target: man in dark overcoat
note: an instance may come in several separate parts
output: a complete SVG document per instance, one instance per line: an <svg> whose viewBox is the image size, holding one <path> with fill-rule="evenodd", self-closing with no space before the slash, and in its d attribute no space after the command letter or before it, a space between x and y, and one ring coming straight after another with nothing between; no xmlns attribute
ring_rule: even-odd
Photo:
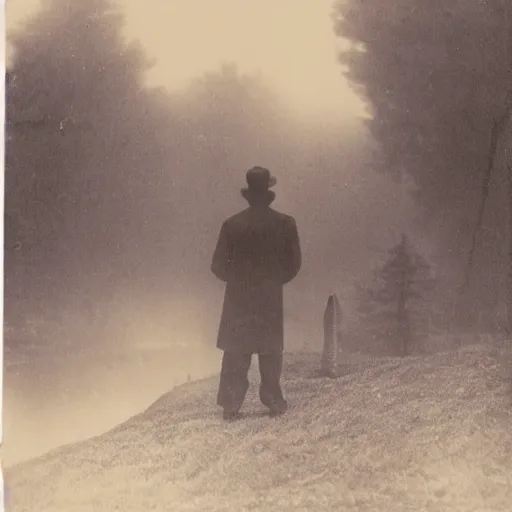
<svg viewBox="0 0 512 512"><path fill-rule="evenodd" d="M270 207L276 195L270 188L276 184L276 180L266 168L254 167L246 173L247 187L240 191L249 204L249 207L225 221L222 225L212 260L211 270L215 276L226 283L225 296L216 346L224 351L217 402L224 410L224 420L237 419L249 386L248 374L253 354L258 354L261 382L259 392L261 402L269 408L271 417L281 414L287 410L287 403L283 396L280 383L283 355L283 285L289 282L298 274L301 264L301 252L296 222L292 217L278 212Z"/></svg>

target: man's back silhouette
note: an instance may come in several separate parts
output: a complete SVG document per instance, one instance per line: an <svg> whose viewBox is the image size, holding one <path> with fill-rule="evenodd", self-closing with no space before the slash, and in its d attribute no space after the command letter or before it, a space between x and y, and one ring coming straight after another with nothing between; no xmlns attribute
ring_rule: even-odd
<svg viewBox="0 0 512 512"><path fill-rule="evenodd" d="M223 223L212 261L211 270L220 279L227 283L217 342L217 347L224 351L217 404L224 408L224 419L236 418L245 398L249 383L247 377L253 353L258 354L261 379L260 396L262 403L270 409L271 416L282 413L288 408L280 386L283 346L283 285L290 281L298 274L301 264L301 253L298 233L295 221L292 217L273 210L270 205L275 198L275 193L269 190L276 182L267 169L256 167L249 170L246 175L248 187L241 190L250 207L231 217Z"/></svg>

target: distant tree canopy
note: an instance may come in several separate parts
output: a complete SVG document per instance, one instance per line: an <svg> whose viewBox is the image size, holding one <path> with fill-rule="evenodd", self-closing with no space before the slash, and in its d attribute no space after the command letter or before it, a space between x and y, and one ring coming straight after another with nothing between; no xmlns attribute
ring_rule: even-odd
<svg viewBox="0 0 512 512"><path fill-rule="evenodd" d="M488 164L490 141L494 123L502 118L506 109L510 62L512 8L510 3L499 0L476 2L464 0L429 1L417 0L385 0L378 2L355 0L339 0L334 7L335 33L349 41L349 47L341 53L340 60L346 70L345 74L356 90L366 100L371 117L368 124L372 135L381 146L382 168L395 175L406 174L413 179L417 189L417 197L424 208L425 216L437 222L447 235L444 241L452 250L467 249L469 235L474 225L482 183L482 176Z"/></svg>
<svg viewBox="0 0 512 512"><path fill-rule="evenodd" d="M6 293L19 289L22 282L36 294L39 284L45 284L46 295L51 282L61 282L70 277L99 280L105 288L113 284L111 280L130 273L148 254L142 254L139 248L147 245L152 209L148 207L158 191L166 161L161 131L169 122L160 92L143 89L144 74L151 66L138 44L127 45L121 36L123 18L108 0L85 0L81 2L51 0L18 31L8 35L14 54L7 87L6 208L6 272L11 279L16 272L21 280L11 286L8 278Z"/></svg>
<svg viewBox="0 0 512 512"><path fill-rule="evenodd" d="M282 142L287 114L266 86L257 79L243 75L231 64L197 79L188 89L173 94L144 86L146 74L152 65L139 44L127 42L123 35L124 18L112 0L49 0L19 29L7 34L14 55L7 74L6 225L6 295L27 301L26 289L38 304L44 296L51 302L57 296L96 297L126 283L167 287L194 265L204 266L210 236L217 227L228 187L243 186L243 170L262 161L262 156L288 151Z"/></svg>
<svg viewBox="0 0 512 512"><path fill-rule="evenodd" d="M368 286L358 286L359 302L359 313L366 332L374 338L376 343L385 343L388 348L401 355L407 355L413 347L413 342L426 333L429 320L431 316L429 300L429 295L433 288L435 283L431 267L421 255L413 248L406 235L403 235L400 243L391 249L389 259L376 271L372 281Z"/></svg>
<svg viewBox="0 0 512 512"><path fill-rule="evenodd" d="M179 116L181 128L180 145L183 150L180 159L190 168L195 168L198 163L208 166L192 174L196 177L201 176L201 189L194 183L197 194L203 190L211 194L211 186L221 189L225 186L232 186L234 180L239 183L245 168L255 165L257 161L283 150L279 145L285 139L283 125L288 121L285 110L279 101L259 78L242 74L234 64L226 63L220 69L196 78L185 91L176 96L177 104L176 112Z"/></svg>

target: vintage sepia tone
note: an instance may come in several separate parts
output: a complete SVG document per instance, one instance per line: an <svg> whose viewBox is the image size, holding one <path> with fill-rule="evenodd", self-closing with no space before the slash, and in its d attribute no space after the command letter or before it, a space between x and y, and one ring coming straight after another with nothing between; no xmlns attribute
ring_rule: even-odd
<svg viewBox="0 0 512 512"><path fill-rule="evenodd" d="M6 13L4 279L2 462L6 510L15 512L52 511L408 511L507 512L512 494L512 4L505 0L79 0L8 0Z"/></svg>

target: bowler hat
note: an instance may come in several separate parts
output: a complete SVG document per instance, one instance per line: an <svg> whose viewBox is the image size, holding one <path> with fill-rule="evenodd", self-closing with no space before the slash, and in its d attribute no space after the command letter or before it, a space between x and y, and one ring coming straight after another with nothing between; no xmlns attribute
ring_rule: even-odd
<svg viewBox="0 0 512 512"><path fill-rule="evenodd" d="M241 190L253 194L266 194L270 188L276 185L277 181L275 177L271 175L270 171L264 167L255 166L247 171L246 175L247 187Z"/></svg>

